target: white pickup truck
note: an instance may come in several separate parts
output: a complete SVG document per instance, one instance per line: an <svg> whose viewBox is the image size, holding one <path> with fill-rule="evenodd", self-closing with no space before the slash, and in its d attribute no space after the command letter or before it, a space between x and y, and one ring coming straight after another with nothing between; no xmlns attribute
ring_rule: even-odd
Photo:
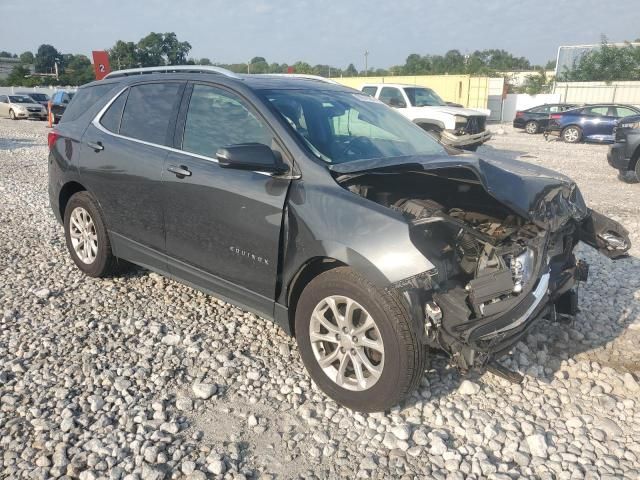
<svg viewBox="0 0 640 480"><path fill-rule="evenodd" d="M485 128L488 114L482 111L447 105L434 91L428 88L412 85L382 83L362 85L361 90L394 108L415 123L438 138L442 143L458 148L474 151L485 142L491 138L491 133Z"/></svg>

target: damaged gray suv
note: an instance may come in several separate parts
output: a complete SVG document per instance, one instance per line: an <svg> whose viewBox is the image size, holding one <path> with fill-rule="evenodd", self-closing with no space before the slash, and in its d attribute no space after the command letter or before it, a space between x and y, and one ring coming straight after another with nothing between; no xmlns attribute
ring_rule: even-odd
<svg viewBox="0 0 640 480"><path fill-rule="evenodd" d="M49 191L52 210L63 225L68 249L75 264L90 277L112 275L130 262L161 273L272 320L296 338L302 359L316 385L338 402L357 411L380 411L396 405L420 383L431 347L444 350L463 373L479 366L516 380L518 376L495 363L543 316L574 315L577 309L576 283L587 279L588 267L574 257L573 249L580 240L613 259L624 256L631 245L626 231L619 224L588 208L574 182L558 173L518 161L491 160L443 147L419 127L374 98L318 78L263 75L239 75L212 67L166 67L115 72L79 89L56 130L49 134Z"/></svg>

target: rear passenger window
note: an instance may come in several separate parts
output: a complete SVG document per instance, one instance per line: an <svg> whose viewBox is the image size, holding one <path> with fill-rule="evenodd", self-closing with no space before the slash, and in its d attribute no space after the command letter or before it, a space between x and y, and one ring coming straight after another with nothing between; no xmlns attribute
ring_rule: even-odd
<svg viewBox="0 0 640 480"><path fill-rule="evenodd" d="M178 94L183 84L179 83L152 83L131 87L126 103L120 126L120 134L132 138L160 145L166 145L168 127L176 113L179 102Z"/></svg>
<svg viewBox="0 0 640 480"><path fill-rule="evenodd" d="M270 131L245 105L241 99L234 94L215 87L203 85L195 85L191 97L187 114L182 145L182 150L214 158L219 147L248 143L260 143L271 147L273 138Z"/></svg>
<svg viewBox="0 0 640 480"><path fill-rule="evenodd" d="M124 107L127 97L127 92L123 92L118 97L110 106L100 120L101 125L105 127L108 130L114 133L119 133L120 124Z"/></svg>
<svg viewBox="0 0 640 480"><path fill-rule="evenodd" d="M85 87L78 90L64 112L61 122L62 123L73 121L80 117L84 113L111 90L117 86L114 82L102 85L97 85L89 87Z"/></svg>

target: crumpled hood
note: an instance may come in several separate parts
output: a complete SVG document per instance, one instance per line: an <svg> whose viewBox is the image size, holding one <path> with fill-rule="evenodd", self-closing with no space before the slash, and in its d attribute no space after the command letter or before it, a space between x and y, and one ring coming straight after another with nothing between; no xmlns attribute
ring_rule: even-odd
<svg viewBox="0 0 640 480"><path fill-rule="evenodd" d="M581 221L588 215L589 211L579 190L573 181L560 173L535 165L515 160L501 159L486 159L472 154L452 155L444 154L434 156L417 156L353 161L329 166L332 172L352 178L364 173L403 172L414 170L425 171L447 178L478 181L491 196L521 216L551 231L557 230L571 218Z"/></svg>

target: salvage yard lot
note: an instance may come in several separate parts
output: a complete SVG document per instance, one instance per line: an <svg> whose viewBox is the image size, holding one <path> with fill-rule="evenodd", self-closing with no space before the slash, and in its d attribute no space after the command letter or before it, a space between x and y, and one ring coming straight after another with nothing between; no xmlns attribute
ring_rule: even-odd
<svg viewBox="0 0 640 480"><path fill-rule="evenodd" d="M414 396L387 414L357 414L338 406L315 388L308 379L293 340L269 322L182 285L141 269L120 278L97 280L83 276L68 257L62 231L48 207L45 123L0 121L0 453L0 478L42 478L65 475L84 478L233 478L395 477L474 478L638 478L640 471L640 362L636 356L640 341L640 184L623 184L606 162L606 145L568 145L504 127L492 127L496 136L477 153L488 156L516 158L560 171L577 181L589 206L623 223L634 242L631 257L614 263L581 245L577 253L591 264L590 281L580 287L581 311L573 325L542 322L502 363L527 375L523 385L513 385L490 374L472 375L465 381L437 354Z"/></svg>

